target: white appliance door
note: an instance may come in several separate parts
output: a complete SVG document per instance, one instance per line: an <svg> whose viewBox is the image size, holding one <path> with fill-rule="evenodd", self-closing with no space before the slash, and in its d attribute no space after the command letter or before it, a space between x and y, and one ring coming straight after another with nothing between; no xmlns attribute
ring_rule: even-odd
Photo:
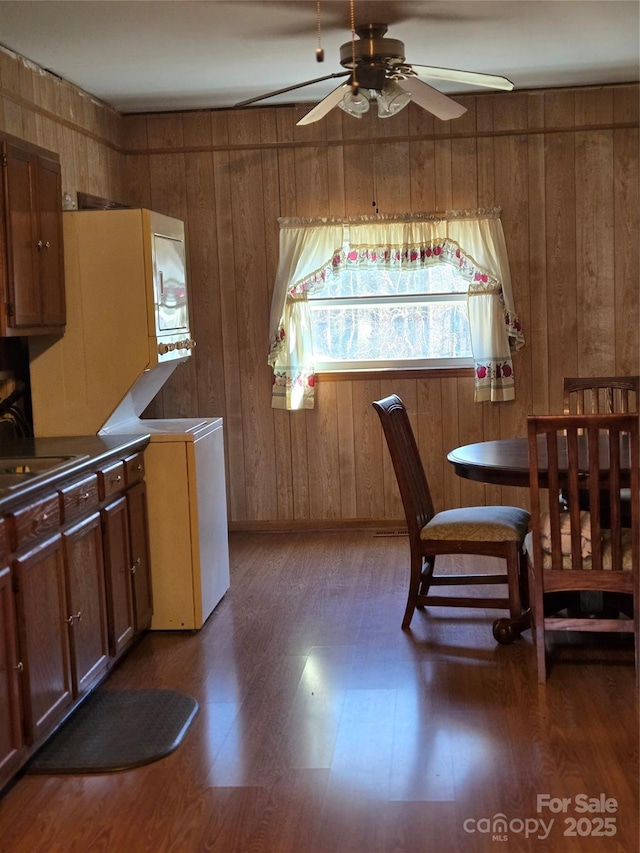
<svg viewBox="0 0 640 853"><path fill-rule="evenodd" d="M226 507L225 460L222 422L219 418L219 424L198 437L192 446L195 452L194 469L197 489L198 537L199 546L201 614L203 623L230 587L227 514Z"/></svg>
<svg viewBox="0 0 640 853"><path fill-rule="evenodd" d="M155 233L153 237L154 289L154 307L156 318L156 333L159 337L168 332L189 332L189 321L185 269L184 244L181 240Z"/></svg>

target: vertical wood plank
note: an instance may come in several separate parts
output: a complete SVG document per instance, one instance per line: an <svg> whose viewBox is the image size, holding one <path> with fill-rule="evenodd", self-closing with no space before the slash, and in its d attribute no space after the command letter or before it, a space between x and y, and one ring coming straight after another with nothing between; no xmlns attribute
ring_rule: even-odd
<svg viewBox="0 0 640 853"><path fill-rule="evenodd" d="M356 437L354 424L353 383L349 381L337 381L336 385L339 467L340 477L341 513L342 518L357 518L356 467L355 457Z"/></svg>
<svg viewBox="0 0 640 853"><path fill-rule="evenodd" d="M547 349L550 357L549 396L552 411L561 411L562 379L563 375L577 375L578 366L577 327L578 298L576 268L576 199L575 176L575 135L568 132L548 133L545 138L545 180L546 232L545 236L548 306ZM552 126L567 126L574 122L574 95L570 92L545 94L545 124Z"/></svg>
<svg viewBox="0 0 640 853"><path fill-rule="evenodd" d="M527 295L529 310L529 328L526 334L529 353L529 371L531 391L531 414L551 413L549 397L549 377L550 369L546 342L548 319L548 294L546 286L546 253L541 249L545 246L546 217L545 194L545 147L543 134L533 134L528 137L528 237L530 245ZM540 93L529 98L529 125L539 129L544 123L544 100Z"/></svg>
<svg viewBox="0 0 640 853"><path fill-rule="evenodd" d="M337 382L323 382L316 387L315 409L306 412L308 447L309 489L309 502L310 518L324 519L340 519L341 509L340 480L338 442L338 423Z"/></svg>
<svg viewBox="0 0 640 853"><path fill-rule="evenodd" d="M229 501L228 511L230 520L235 521L250 520L247 513L247 481L245 471L244 438L242 424L242 408L239 390L241 383L237 320L235 257L232 200L232 168L230 151L213 151L216 234L218 249L218 273L221 284L221 324L220 332L224 354L226 430L227 453L230 476L228 485ZM213 144L224 146L229 142L228 112L215 112L211 114Z"/></svg>
<svg viewBox="0 0 640 853"><path fill-rule="evenodd" d="M379 519L384 517L384 492L381 475L383 468L383 437L378 417L372 407L370 402L381 398L380 380L362 380L353 384L354 433L357 437L355 452L356 493L358 518L367 519Z"/></svg>
<svg viewBox="0 0 640 853"><path fill-rule="evenodd" d="M638 249L640 198L640 177L638 161L639 139L637 129L614 131L613 193L614 237L615 366L616 373L622 375L635 375L640 373L640 347L638 343L638 331L640 327L639 287L640 275L640 259Z"/></svg>
<svg viewBox="0 0 640 853"><path fill-rule="evenodd" d="M575 161L576 199L576 274L581 283L577 319L578 375L615 375L615 303L612 299L614 272L614 223L611 213L613 206L613 136L611 131L598 131L587 134L583 132L576 133Z"/></svg>
<svg viewBox="0 0 640 853"><path fill-rule="evenodd" d="M444 473L447 466L444 437L445 433L445 426L443 422L442 379L431 378L417 380L417 440L432 498L436 510L447 509L444 485Z"/></svg>

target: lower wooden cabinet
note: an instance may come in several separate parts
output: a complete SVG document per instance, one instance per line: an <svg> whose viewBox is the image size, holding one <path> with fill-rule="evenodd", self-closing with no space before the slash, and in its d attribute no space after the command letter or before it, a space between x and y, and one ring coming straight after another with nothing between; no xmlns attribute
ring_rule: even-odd
<svg viewBox="0 0 640 853"><path fill-rule="evenodd" d="M122 654L151 622L152 601L143 452L138 453L75 477L69 476L57 490L40 489L31 500L18 503L0 522L0 790L90 690L97 686Z"/></svg>
<svg viewBox="0 0 640 853"><path fill-rule="evenodd" d="M109 641L111 654L116 657L134 636L135 622L133 602L133 587L131 574L130 551L126 498L122 496L107 505L102 511L102 518L104 537L109 625Z"/></svg>
<svg viewBox="0 0 640 853"><path fill-rule="evenodd" d="M73 697L77 698L87 691L108 669L109 654L103 549L100 513L96 511L87 519L78 523L63 533L66 574L67 611L66 621L69 635Z"/></svg>
<svg viewBox="0 0 640 853"><path fill-rule="evenodd" d="M21 677L23 666L18 656L14 595L12 584L12 574L10 566L0 564L0 779L9 777L19 768L25 749L25 744L22 726Z"/></svg>
<svg viewBox="0 0 640 853"><path fill-rule="evenodd" d="M153 609L148 537L146 490L143 454L136 454L123 461L123 466L113 465L104 470L100 479L101 492L105 498L114 498L103 507L102 512L107 584L109 605L110 646L111 655L118 655L135 634L150 627Z"/></svg>
<svg viewBox="0 0 640 853"><path fill-rule="evenodd" d="M133 585L134 617L136 632L150 628L153 611L152 587L149 555L146 492L146 483L139 482L128 490L126 495L130 545L131 566Z"/></svg>
<svg viewBox="0 0 640 853"><path fill-rule="evenodd" d="M61 534L57 534L14 560L14 583L17 599L19 649L23 666L23 694L27 743L34 743L61 719L72 702L72 697L65 583L65 575Z"/></svg>

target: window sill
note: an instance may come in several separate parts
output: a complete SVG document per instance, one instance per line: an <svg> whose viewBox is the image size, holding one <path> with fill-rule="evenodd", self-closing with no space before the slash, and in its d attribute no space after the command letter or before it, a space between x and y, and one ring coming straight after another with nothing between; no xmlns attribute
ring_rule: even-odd
<svg viewBox="0 0 640 853"><path fill-rule="evenodd" d="M393 368L350 371L320 372L315 374L316 381L321 382L352 381L375 379L431 379L454 378L468 378L474 376L474 367L456 367L454 368L405 368L391 369Z"/></svg>

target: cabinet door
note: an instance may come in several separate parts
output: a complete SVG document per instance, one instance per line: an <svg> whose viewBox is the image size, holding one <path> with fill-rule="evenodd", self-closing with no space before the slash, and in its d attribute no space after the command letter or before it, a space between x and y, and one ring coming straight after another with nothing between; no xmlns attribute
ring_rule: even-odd
<svg viewBox="0 0 640 853"><path fill-rule="evenodd" d="M72 700L70 670L64 568L61 536L57 534L14 562L19 634L19 642L24 668L24 699L28 741L32 743L49 730L63 715Z"/></svg>
<svg viewBox="0 0 640 853"><path fill-rule="evenodd" d="M0 786L5 782L19 765L23 751L22 719L20 693L20 677L22 666L18 659L16 625L11 573L8 565L0 568Z"/></svg>
<svg viewBox="0 0 640 853"><path fill-rule="evenodd" d="M63 534L66 569L67 619L70 646L72 683L74 698L84 693L107 668L109 651L108 640L104 569L100 516L97 512Z"/></svg>
<svg viewBox="0 0 640 853"><path fill-rule="evenodd" d="M66 319L63 257L61 201L61 168L59 162L43 157L37 157L38 220L39 224L36 245L38 250L41 302L41 311L40 324L47 326L64 326Z"/></svg>
<svg viewBox="0 0 640 853"><path fill-rule="evenodd" d="M133 580L134 607L136 632L149 628L153 611L148 539L146 493L146 487L143 481L128 490L127 495L127 506L131 554L131 568Z"/></svg>
<svg viewBox="0 0 640 853"><path fill-rule="evenodd" d="M4 197L6 213L8 295L8 321L11 327L18 328L40 324L41 312L38 266L39 262L37 244L35 160L31 152L7 141L5 148L4 175Z"/></svg>
<svg viewBox="0 0 640 853"><path fill-rule="evenodd" d="M105 566L107 593L107 609L109 620L109 642L111 654L116 656L134 636L134 619L127 512L126 499L122 495L102 510L102 520L105 551Z"/></svg>
<svg viewBox="0 0 640 853"><path fill-rule="evenodd" d="M3 183L6 241L6 325L5 334L32 334L58 330L64 326L66 318L62 236L61 171L59 160L56 156L28 143L3 139Z"/></svg>

